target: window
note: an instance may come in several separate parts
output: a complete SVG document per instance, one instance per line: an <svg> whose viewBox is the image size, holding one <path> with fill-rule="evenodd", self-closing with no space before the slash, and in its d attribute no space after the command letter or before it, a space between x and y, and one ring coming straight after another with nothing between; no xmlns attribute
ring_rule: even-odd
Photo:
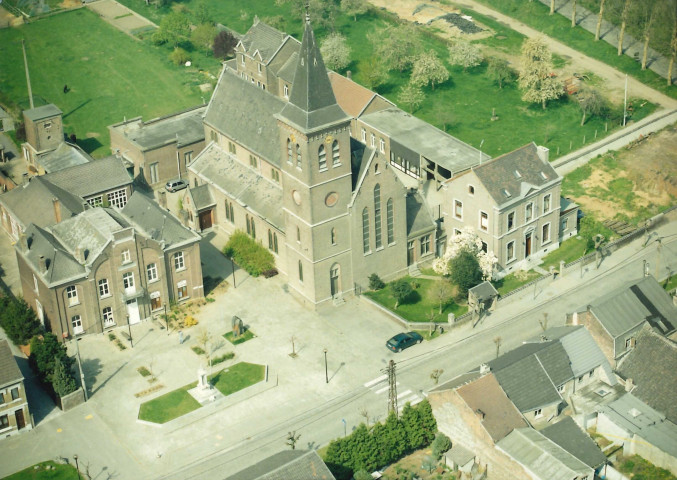
<svg viewBox="0 0 677 480"><path fill-rule="evenodd" d="M337 237L336 230L335 228L332 228L330 233L331 237L331 243L332 245L336 245L337 241Z"/></svg>
<svg viewBox="0 0 677 480"><path fill-rule="evenodd" d="M102 279L98 281L99 294L101 298L108 297L110 294L108 280L106 279Z"/></svg>
<svg viewBox="0 0 677 480"><path fill-rule="evenodd" d="M297 143L296 145L296 164L297 168L301 169L302 167L302 155L300 147Z"/></svg>
<svg viewBox="0 0 677 480"><path fill-rule="evenodd" d="M129 290L134 290L135 284L134 279L134 275L132 272L128 272L124 274L123 275L123 285L126 291Z"/></svg>
<svg viewBox="0 0 677 480"><path fill-rule="evenodd" d="M153 282L157 280L158 278L157 271L157 267L155 263L152 263L147 265L147 276L148 282Z"/></svg>
<svg viewBox="0 0 677 480"><path fill-rule="evenodd" d="M260 74L262 71L262 64L258 63L257 65L258 73Z"/></svg>
<svg viewBox="0 0 677 480"><path fill-rule="evenodd" d="M340 161L340 157L339 142L335 139L332 144L332 164L333 166L337 166L341 164Z"/></svg>
<svg viewBox="0 0 677 480"><path fill-rule="evenodd" d="M228 143L228 147L229 153L234 154L238 153L237 152L236 146L233 142L229 141Z"/></svg>
<svg viewBox="0 0 677 480"><path fill-rule="evenodd" d="M156 162L150 165L150 182L151 184L158 183L159 181L159 164L160 163Z"/></svg>
<svg viewBox="0 0 677 480"><path fill-rule="evenodd" d="M472 185L468 185L468 192L470 195L474 195L475 191L475 187Z"/></svg>
<svg viewBox="0 0 677 480"><path fill-rule="evenodd" d="M463 216L463 203L459 200L455 200L454 205L454 216L457 218L462 220Z"/></svg>
<svg viewBox="0 0 677 480"><path fill-rule="evenodd" d="M394 243L394 222L393 201L391 197L387 202L387 240L388 244Z"/></svg>
<svg viewBox="0 0 677 480"><path fill-rule="evenodd" d="M589 378L592 378L594 374L594 370L591 370L589 373Z"/></svg>
<svg viewBox="0 0 677 480"><path fill-rule="evenodd" d="M252 216L247 215L248 222L248 226L247 230L253 239L256 239L256 234L254 217Z"/></svg>
<svg viewBox="0 0 677 480"><path fill-rule="evenodd" d="M377 174L379 173L379 165L380 164L376 163L374 165L374 173Z"/></svg>
<svg viewBox="0 0 677 480"><path fill-rule="evenodd" d="M372 148L375 148L376 144L376 138L374 134L372 132L370 135L370 144Z"/></svg>
<svg viewBox="0 0 677 480"><path fill-rule="evenodd" d="M551 205L551 194L548 194L543 197L543 212L544 214L550 211Z"/></svg>
<svg viewBox="0 0 677 480"><path fill-rule="evenodd" d="M508 242L506 249L507 249L507 262L511 261L515 259L515 240Z"/></svg>
<svg viewBox="0 0 677 480"><path fill-rule="evenodd" d="M1 405L5 403L4 396L2 392L0 392L0 405Z"/></svg>
<svg viewBox="0 0 677 480"><path fill-rule="evenodd" d="M513 230L511 229L515 228L515 211L508 213L507 220L507 227L508 231Z"/></svg>
<svg viewBox="0 0 677 480"><path fill-rule="evenodd" d="M361 136L362 142L366 143L366 131L363 127L361 130Z"/></svg>
<svg viewBox="0 0 677 480"><path fill-rule="evenodd" d="M72 317L72 323L73 333L76 335L82 334L84 331L82 324L81 316L80 315L76 315Z"/></svg>
<svg viewBox="0 0 677 480"><path fill-rule="evenodd" d="M525 222L529 222L532 220L533 216L533 203L528 203L525 208Z"/></svg>
<svg viewBox="0 0 677 480"><path fill-rule="evenodd" d="M1 416L0 417L0 429L4 429L9 427L9 424L8 415L3 415Z"/></svg>
<svg viewBox="0 0 677 480"><path fill-rule="evenodd" d="M278 253L278 245L276 232L274 232L269 229L268 234L269 250L274 251L272 252Z"/></svg>
<svg viewBox="0 0 677 480"><path fill-rule="evenodd" d="M635 341L634 337L631 337L626 339L625 344L626 349L633 347L635 343Z"/></svg>
<svg viewBox="0 0 677 480"><path fill-rule="evenodd" d="M284 97L287 98L289 97L289 89L288 85L285 84L284 87Z"/></svg>
<svg viewBox="0 0 677 480"><path fill-rule="evenodd" d="M127 193L125 188L119 190L108 193L107 197L109 205L122 209L126 205L127 201Z"/></svg>
<svg viewBox="0 0 677 480"><path fill-rule="evenodd" d="M299 280L302 284L303 280L303 268L302 263L299 259L298 264L298 268Z"/></svg>
<svg viewBox="0 0 677 480"><path fill-rule="evenodd" d="M218 141L218 136L217 132L213 131L210 131L210 140L216 142Z"/></svg>
<svg viewBox="0 0 677 480"><path fill-rule="evenodd" d="M385 141L381 136L379 143L379 148L381 153L385 153Z"/></svg>
<svg viewBox="0 0 677 480"><path fill-rule="evenodd" d="M38 283L37 278L34 273L33 276L34 291L37 293L38 291Z"/></svg>
<svg viewBox="0 0 677 480"><path fill-rule="evenodd" d="M382 248L382 236L381 225L382 221L381 214L380 189L380 185L376 184L374 188L374 211L375 233L375 248Z"/></svg>
<svg viewBox="0 0 677 480"><path fill-rule="evenodd" d="M231 202L227 200L225 202L225 214L226 218L230 223L234 223L234 210L232 202Z"/></svg>
<svg viewBox="0 0 677 480"><path fill-rule="evenodd" d="M561 229L562 231L566 231L568 228L568 218L564 218L566 219L563 219Z"/></svg>
<svg viewBox="0 0 677 480"><path fill-rule="evenodd" d="M129 249L122 251L122 262L123 264L130 263L131 261L131 256L130 251Z"/></svg>
<svg viewBox="0 0 677 480"><path fill-rule="evenodd" d="M290 139L287 139L287 162L290 164L294 163L293 162L293 154L292 143Z"/></svg>
<svg viewBox="0 0 677 480"><path fill-rule="evenodd" d="M240 55L241 62L241 66L242 64L244 67L245 63L245 59L244 55Z"/></svg>
<svg viewBox="0 0 677 480"><path fill-rule="evenodd" d="M558 394L559 392L560 394L565 392L565 386L566 385L562 384L557 387Z"/></svg>
<svg viewBox="0 0 677 480"><path fill-rule="evenodd" d="M534 412L534 418L538 418L542 417L542 409L536 409Z"/></svg>
<svg viewBox="0 0 677 480"><path fill-rule="evenodd" d="M480 211L480 229L484 231L488 231L488 215L486 212Z"/></svg>
<svg viewBox="0 0 677 480"><path fill-rule="evenodd" d="M256 157L250 154L249 157L250 162L250 166L253 168L257 168L258 164L257 159Z"/></svg>
<svg viewBox="0 0 677 480"><path fill-rule="evenodd" d="M162 308L161 295L159 291L155 292L151 292L150 296L151 306L151 310L154 311L158 310Z"/></svg>
<svg viewBox="0 0 677 480"><path fill-rule="evenodd" d="M320 145L319 149L318 150L318 158L320 172L327 169L327 167L326 150L324 145Z"/></svg>
<svg viewBox="0 0 677 480"><path fill-rule="evenodd" d="M550 223L548 223L543 225L542 230L542 244L544 244L550 242Z"/></svg>
<svg viewBox="0 0 677 480"><path fill-rule="evenodd" d="M70 306L76 305L79 303L78 299L78 295L76 286L68 286L66 289L67 296L69 303Z"/></svg>
<svg viewBox="0 0 677 480"><path fill-rule="evenodd" d="M426 235L420 238L420 248L421 256L425 255L429 253L430 253L430 235Z"/></svg>
<svg viewBox="0 0 677 480"><path fill-rule="evenodd" d="M274 168L271 168L271 177L274 181L278 183L280 182L279 171Z"/></svg>
<svg viewBox="0 0 677 480"><path fill-rule="evenodd" d="M187 298L187 282L184 280L177 283L177 296L178 300L181 300Z"/></svg>
<svg viewBox="0 0 677 480"><path fill-rule="evenodd" d="M11 389L11 396L12 400L16 400L20 398L19 392L19 388L17 387Z"/></svg>
<svg viewBox="0 0 677 480"><path fill-rule="evenodd" d="M185 268L184 257L184 253L182 252L178 252L174 254L174 262L175 270L181 270Z"/></svg>
<svg viewBox="0 0 677 480"><path fill-rule="evenodd" d="M369 218L368 209L364 208L362 215L362 219L363 249L363 253L367 253L370 251L369 246Z"/></svg>
<svg viewBox="0 0 677 480"><path fill-rule="evenodd" d="M184 153L184 158L185 164L187 164L191 162L193 152L191 151Z"/></svg>
<svg viewBox="0 0 677 480"><path fill-rule="evenodd" d="M52 125L52 123L50 122L45 122L43 125L45 129L50 129Z"/></svg>
<svg viewBox="0 0 677 480"><path fill-rule="evenodd" d="M112 309L111 307L105 307L102 311L102 312L104 327L110 327L115 325Z"/></svg>
<svg viewBox="0 0 677 480"><path fill-rule="evenodd" d="M103 206L103 197L104 196L100 195L87 199L87 203L93 207L99 207ZM152 173L152 167L151 169L151 175Z"/></svg>

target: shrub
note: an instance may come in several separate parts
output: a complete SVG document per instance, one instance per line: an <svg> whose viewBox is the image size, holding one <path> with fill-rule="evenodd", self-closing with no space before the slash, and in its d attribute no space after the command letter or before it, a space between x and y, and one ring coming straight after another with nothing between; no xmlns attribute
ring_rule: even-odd
<svg viewBox="0 0 677 480"><path fill-rule="evenodd" d="M51 378L52 385L55 392L61 397L63 397L77 390L77 383L70 370L65 367L63 362L58 358L56 358L54 364L54 371Z"/></svg>
<svg viewBox="0 0 677 480"><path fill-rule="evenodd" d="M30 343L31 349L31 354L29 358L29 364L36 373L39 379L43 384L52 388L58 395L62 396L77 390L77 383L72 372L73 359L68 357L65 345L58 342L58 338L53 333L47 333L42 336L33 337Z"/></svg>
<svg viewBox="0 0 677 480"><path fill-rule="evenodd" d="M238 230L232 234L223 251L224 255L230 258L253 277L257 277L266 271L272 270L275 268L273 255L267 249L243 232Z"/></svg>
<svg viewBox="0 0 677 480"><path fill-rule="evenodd" d="M189 316L186 317L184 321L184 326L187 327L194 326L198 324L198 321L193 317L189 315Z"/></svg>
<svg viewBox="0 0 677 480"><path fill-rule="evenodd" d="M278 270L275 268L271 268L273 269L263 271L262 274L265 278L270 278L277 275L278 274Z"/></svg>
<svg viewBox="0 0 677 480"><path fill-rule="evenodd" d="M405 303L413 291L410 283L404 279L400 279L395 281L390 284L390 288L394 297L396 301L395 306L395 310L401 303Z"/></svg>
<svg viewBox="0 0 677 480"><path fill-rule="evenodd" d="M192 345L191 350L198 355L202 355L205 354L205 350L198 346L193 346Z"/></svg>
<svg viewBox="0 0 677 480"><path fill-rule="evenodd" d="M6 296L0 296L0 325L5 331L10 340L16 345L24 345L29 343L32 338L42 332L42 327L35 313L22 298L13 298Z"/></svg>
<svg viewBox="0 0 677 480"><path fill-rule="evenodd" d="M372 290L379 290L384 288L385 284L378 274L374 273L372 273L369 277L369 288Z"/></svg>
<svg viewBox="0 0 677 480"><path fill-rule="evenodd" d="M474 254L465 248L455 257L450 260L450 277L453 282L459 286L459 295L466 296L469 289L477 285L482 282L482 272L478 260Z"/></svg>
<svg viewBox="0 0 677 480"><path fill-rule="evenodd" d="M189 55L187 51L181 48L177 47L170 53L169 57L172 62L176 65L182 65L186 63L190 59Z"/></svg>
<svg viewBox="0 0 677 480"><path fill-rule="evenodd" d="M437 460L441 459L442 454L449 450L451 447L451 441L446 435L439 431L435 436L432 445L432 451L433 457Z"/></svg>
<svg viewBox="0 0 677 480"><path fill-rule="evenodd" d="M234 358L235 354L234 352L227 352L227 353L218 357L214 357L211 362L213 366L214 365L218 364L230 359Z"/></svg>

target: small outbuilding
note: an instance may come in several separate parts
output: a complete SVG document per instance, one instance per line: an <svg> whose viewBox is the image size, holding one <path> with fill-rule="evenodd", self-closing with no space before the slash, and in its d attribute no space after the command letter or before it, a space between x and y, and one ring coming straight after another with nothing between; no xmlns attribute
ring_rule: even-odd
<svg viewBox="0 0 677 480"><path fill-rule="evenodd" d="M481 310L479 311L494 310L498 296L498 293L494 286L488 281L484 281L478 285L468 290L468 305L470 311Z"/></svg>

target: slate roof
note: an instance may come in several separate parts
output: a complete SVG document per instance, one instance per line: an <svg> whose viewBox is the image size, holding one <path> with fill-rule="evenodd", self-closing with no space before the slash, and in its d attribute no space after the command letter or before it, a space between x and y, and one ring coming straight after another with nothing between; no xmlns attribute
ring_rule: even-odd
<svg viewBox="0 0 677 480"><path fill-rule="evenodd" d="M498 295L497 291L492 284L488 281L484 281L478 285L469 289L469 293L471 293L480 301L485 301Z"/></svg>
<svg viewBox="0 0 677 480"><path fill-rule="evenodd" d="M579 205L571 200L571 199L563 197L561 197L560 204L560 211L562 214L570 211L575 209L579 207Z"/></svg>
<svg viewBox="0 0 677 480"><path fill-rule="evenodd" d="M226 194L251 210L280 230L284 232L284 221L282 209L282 190L280 186L273 183L252 169L238 161L224 151L216 143L212 143L190 164L189 169L202 178L207 179Z"/></svg>
<svg viewBox="0 0 677 480"><path fill-rule="evenodd" d="M335 97L340 107L349 115L354 118L360 117L360 115L373 99L378 96L386 102L394 106L390 101L365 87L333 71L329 71L328 74Z"/></svg>
<svg viewBox="0 0 677 480"><path fill-rule="evenodd" d="M244 145L255 154L265 159L273 165L279 167L281 155L277 121L274 115L281 111L284 105L284 101L243 79L227 68L224 68L212 98L207 108L204 121L236 142Z"/></svg>
<svg viewBox="0 0 677 480"><path fill-rule="evenodd" d="M667 293L651 275L628 283L591 303L591 311L612 337L616 338L645 321L647 321L664 335L674 331L677 323L677 308Z"/></svg>
<svg viewBox="0 0 677 480"><path fill-rule="evenodd" d="M87 269L77 261L64 245L48 230L32 224L24 231L30 248L27 252L22 252L19 248L18 243L15 247L25 259L27 263L33 266L35 275L43 279L45 284L49 285L57 285L72 280L82 278L87 275ZM45 258L47 269L45 273L41 273L38 268L40 256Z"/></svg>
<svg viewBox="0 0 677 480"><path fill-rule="evenodd" d="M54 224L56 220L52 201L55 197L60 201L62 221L85 210L87 206L83 199L58 187L47 180L47 176L37 176L31 178L29 183L20 186L0 195L0 202L22 226L24 230L31 223L44 227ZM41 208L35 208L38 204Z"/></svg>
<svg viewBox="0 0 677 480"><path fill-rule="evenodd" d="M315 450L310 450L306 451L300 450L286 450L278 453L252 466L251 466L224 480L335 480L335 478L321 459Z"/></svg>
<svg viewBox="0 0 677 480"><path fill-rule="evenodd" d="M418 192L417 192L407 194L406 201L407 227L407 236L414 235L428 231L435 228L435 224L429 211L423 200Z"/></svg>
<svg viewBox="0 0 677 480"><path fill-rule="evenodd" d="M492 160L473 167L473 171L484 186L497 205L508 203L527 194L531 188L541 188L561 178L549 163L542 161L538 155L536 146L534 142L500 156ZM510 196L505 195L504 189L508 191Z"/></svg>
<svg viewBox="0 0 677 480"><path fill-rule="evenodd" d="M34 121L54 116L57 116L62 114L61 110L53 104L48 104L43 106L32 109L26 110L23 112L26 117L31 120Z"/></svg>
<svg viewBox="0 0 677 480"><path fill-rule="evenodd" d="M23 380L24 378L11 351L9 344L7 340L0 340L0 388L3 388L11 384L17 383Z"/></svg>
<svg viewBox="0 0 677 480"><path fill-rule="evenodd" d="M93 161L92 157L76 146L62 141L56 149L45 155L37 158L37 162L42 166L46 173L52 173L75 166L86 164Z"/></svg>
<svg viewBox="0 0 677 480"><path fill-rule="evenodd" d="M618 373L625 379L631 378L636 386L631 393L653 408L664 414L672 423L677 423L677 403L674 398L677 393L677 344L655 332L646 325L637 336L635 346L621 361L617 368Z"/></svg>
<svg viewBox="0 0 677 480"><path fill-rule="evenodd" d="M592 469L564 449L535 430L530 428L516 429L498 443L498 447L540 479L545 480L570 480L579 476L593 474Z"/></svg>
<svg viewBox="0 0 677 480"><path fill-rule="evenodd" d="M470 408L477 414L483 414L482 424L494 442L498 442L516 428L526 427L527 423L513 404L507 397L493 374L488 374L458 388L457 392Z"/></svg>
<svg viewBox="0 0 677 480"><path fill-rule="evenodd" d="M191 187L189 190L191 196L193 200L194 207L197 211L214 205L215 201L212 195L208 184L203 184L196 187Z"/></svg>
<svg viewBox="0 0 677 480"><path fill-rule="evenodd" d="M266 65L283 43L285 39L288 35L264 23L256 18L254 23L247 32L240 40L248 55L253 56L258 51Z"/></svg>
<svg viewBox="0 0 677 480"><path fill-rule="evenodd" d="M121 123L110 126L129 140L137 145L142 152L158 148L177 141L179 147L189 145L204 140L205 133L202 119L207 106L200 106L191 109L145 122L139 119Z"/></svg>
<svg viewBox="0 0 677 480"><path fill-rule="evenodd" d="M662 414L649 406L630 393L627 393L615 401L598 409L599 413L605 415L614 423L628 432L636 435L672 456L677 458L677 425L671 422Z"/></svg>
<svg viewBox="0 0 677 480"><path fill-rule="evenodd" d="M449 135L426 122L415 117L397 108L393 107L359 117L364 123L387 135L395 141L450 171L453 175L466 170L479 163L479 150ZM483 159L489 159L489 155L483 154Z"/></svg>
<svg viewBox="0 0 677 480"><path fill-rule="evenodd" d="M347 120L348 116L337 103L329 79L325 65L308 18L305 23L305 28L288 103L284 107L280 113L280 117L292 123L303 132L307 133L324 126Z"/></svg>
<svg viewBox="0 0 677 480"><path fill-rule="evenodd" d="M268 64L268 71L289 83L292 84L299 53L301 42L288 35L282 45Z"/></svg>
<svg viewBox="0 0 677 480"><path fill-rule="evenodd" d="M573 418L566 416L561 421L550 425L539 432L588 466L595 469L606 463L606 455L604 455L595 441L577 425Z"/></svg>
<svg viewBox="0 0 677 480"><path fill-rule="evenodd" d="M131 184L132 180L124 164L123 160L115 156L110 156L99 160L95 160L86 164L75 166L47 175L46 178L52 183L73 194L84 198Z"/></svg>

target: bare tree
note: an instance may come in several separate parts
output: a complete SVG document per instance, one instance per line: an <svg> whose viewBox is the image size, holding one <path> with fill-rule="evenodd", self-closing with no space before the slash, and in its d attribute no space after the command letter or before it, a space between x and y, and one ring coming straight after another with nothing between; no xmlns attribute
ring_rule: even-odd
<svg viewBox="0 0 677 480"><path fill-rule="evenodd" d="M360 406L359 413L365 420L366 425L369 426L369 422L370 416L368 411L366 407L361 407Z"/></svg>
<svg viewBox="0 0 677 480"><path fill-rule="evenodd" d="M437 124L441 125L443 131L447 132L448 127L456 121L456 117L452 109L448 105L443 102L434 102L432 114L434 119L436 120Z"/></svg>
<svg viewBox="0 0 677 480"><path fill-rule="evenodd" d="M579 91L578 96L579 105L582 111L581 127L583 126L586 120L587 115L604 115L608 110L608 103L602 94L597 90L590 87L585 87Z"/></svg>
<svg viewBox="0 0 677 480"><path fill-rule="evenodd" d="M602 25L604 10L606 0L601 0L600 5L600 7L598 15L598 19L596 27L595 40L598 41L600 37L601 25Z"/></svg>
<svg viewBox="0 0 677 480"><path fill-rule="evenodd" d="M547 312L543 312L543 319L541 320L539 320L539 326L540 324L542 330L545 331L547 330L548 320L548 314Z"/></svg>
<svg viewBox="0 0 677 480"><path fill-rule="evenodd" d="M439 379L444 372L444 370L442 369L434 369L430 375L430 378L433 380L435 385L437 385L439 381Z"/></svg>
<svg viewBox="0 0 677 480"><path fill-rule="evenodd" d="M295 447L297 442L301 436L301 435L296 433L296 431L289 431L286 440L286 444L291 447L292 450L295 450Z"/></svg>
<svg viewBox="0 0 677 480"><path fill-rule="evenodd" d="M401 72L411 67L415 59L422 50L422 44L419 33L413 25L404 25L394 26L390 25L385 27L375 29L367 35L367 39L371 42L376 57L380 58L384 65L388 68L397 70Z"/></svg>
<svg viewBox="0 0 677 480"><path fill-rule="evenodd" d="M496 357L498 358L500 352L500 348L502 343L502 338L499 336L498 336L493 339L493 341L496 346Z"/></svg>
<svg viewBox="0 0 677 480"><path fill-rule="evenodd" d="M627 27L627 23L629 10L631 4L631 0L625 0L622 11L621 16L621 26L619 34L617 53L619 56L623 54L623 42L625 31Z"/></svg>
<svg viewBox="0 0 677 480"><path fill-rule="evenodd" d="M439 279L433 283L428 291L428 295L435 301L439 304L439 314L443 313L442 312L444 303L449 300L453 293L453 289L451 285L447 280L443 279Z"/></svg>
<svg viewBox="0 0 677 480"><path fill-rule="evenodd" d="M642 33L644 41L643 53L641 63L641 69L646 70L648 52L649 44L655 20L658 13L663 2L656 1L651 7L645 6L643 29Z"/></svg>
<svg viewBox="0 0 677 480"><path fill-rule="evenodd" d="M388 81L388 73L386 68L380 61L379 59L372 57L364 65L361 71L363 80L366 86L371 89L376 89Z"/></svg>
<svg viewBox="0 0 677 480"><path fill-rule="evenodd" d="M210 334L206 328L202 328L198 331L196 339L198 343L201 347L205 353L207 357L208 365L211 366L210 342L212 338L211 334Z"/></svg>
<svg viewBox="0 0 677 480"><path fill-rule="evenodd" d="M504 85L513 82L516 74L513 69L509 66L509 62L504 59L496 57L489 57L488 62L487 75L502 89Z"/></svg>
<svg viewBox="0 0 677 480"><path fill-rule="evenodd" d="M571 26L573 29L576 25L576 12L577 0L572 0L572 9Z"/></svg>
<svg viewBox="0 0 677 480"><path fill-rule="evenodd" d="M667 81L668 85L672 85L672 75L675 59L677 56L677 15L674 15L673 20L673 31L670 43L670 60L668 70Z"/></svg>
<svg viewBox="0 0 677 480"><path fill-rule="evenodd" d="M341 0L340 8L347 14L345 15L353 16L355 22L357 15L361 15L367 12L369 7L365 0Z"/></svg>

